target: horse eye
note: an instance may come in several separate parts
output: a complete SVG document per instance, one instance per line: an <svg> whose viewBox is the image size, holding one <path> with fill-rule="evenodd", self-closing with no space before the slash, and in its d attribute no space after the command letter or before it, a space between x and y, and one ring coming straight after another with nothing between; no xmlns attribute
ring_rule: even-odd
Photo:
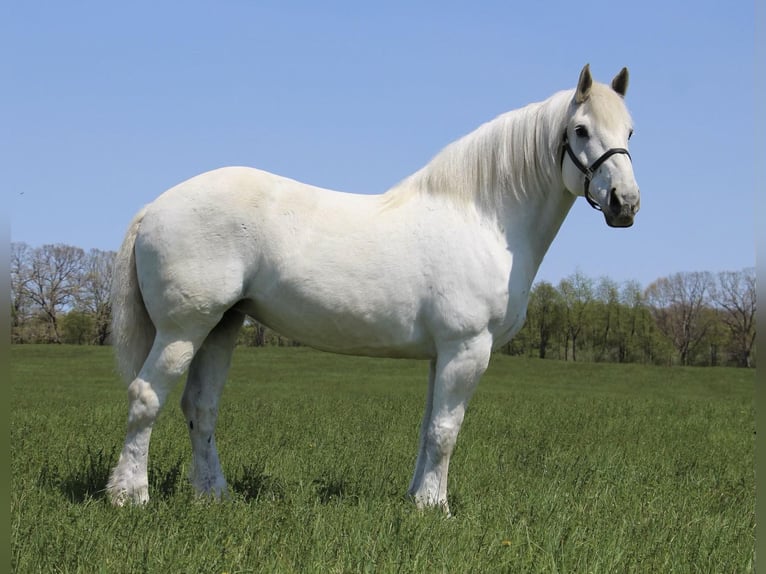
<svg viewBox="0 0 766 574"><path fill-rule="evenodd" d="M628 140L630 140L634 132L633 133L633 129L631 129L629 133Z"/></svg>
<svg viewBox="0 0 766 574"><path fill-rule="evenodd" d="M588 131L586 127L582 125L579 125L575 127L575 135L581 138L587 138L588 136Z"/></svg>

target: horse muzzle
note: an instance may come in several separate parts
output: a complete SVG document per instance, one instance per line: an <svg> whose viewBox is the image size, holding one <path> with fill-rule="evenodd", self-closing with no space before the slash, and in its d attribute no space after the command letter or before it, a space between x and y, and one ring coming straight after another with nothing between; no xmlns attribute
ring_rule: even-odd
<svg viewBox="0 0 766 574"><path fill-rule="evenodd" d="M609 194L609 200L607 209L602 210L607 224L611 227L623 228L632 226L636 214L640 208L640 198L637 192L628 196L622 196L613 188Z"/></svg>

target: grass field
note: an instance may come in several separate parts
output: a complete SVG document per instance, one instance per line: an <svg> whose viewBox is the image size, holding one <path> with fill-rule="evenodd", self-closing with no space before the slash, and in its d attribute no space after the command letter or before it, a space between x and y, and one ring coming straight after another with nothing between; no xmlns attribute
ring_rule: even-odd
<svg viewBox="0 0 766 574"><path fill-rule="evenodd" d="M418 512L404 496L413 468L427 376L427 363L342 357L303 349L238 349L221 406L217 441L232 494L223 504L194 498L186 477L191 451L179 407L180 383L155 427L150 456L150 502L146 507L113 509L103 496L106 479L123 443L127 396L113 371L110 349L89 347L25 346L11 348L11 563L15 572L406 572L737 573L753 571L754 527L754 372L730 369L660 368L631 365L583 364L495 357L472 402L452 460L449 493L454 518L446 518L438 511Z"/></svg>

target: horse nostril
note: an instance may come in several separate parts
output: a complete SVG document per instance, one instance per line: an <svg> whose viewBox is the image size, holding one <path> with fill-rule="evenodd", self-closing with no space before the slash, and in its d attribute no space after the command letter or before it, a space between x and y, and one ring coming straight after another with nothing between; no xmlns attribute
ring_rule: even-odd
<svg viewBox="0 0 766 574"><path fill-rule="evenodd" d="M621 211L621 200L617 197L616 188L610 188L609 197L609 206L612 212L616 214Z"/></svg>

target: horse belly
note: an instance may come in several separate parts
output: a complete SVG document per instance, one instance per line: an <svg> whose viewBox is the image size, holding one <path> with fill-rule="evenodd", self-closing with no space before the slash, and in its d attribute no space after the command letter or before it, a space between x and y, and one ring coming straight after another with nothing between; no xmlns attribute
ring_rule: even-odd
<svg viewBox="0 0 766 574"><path fill-rule="evenodd" d="M321 350L345 354L386 357L419 358L431 358L434 354L434 347L415 311L411 305L393 303L389 301L369 299L361 305L356 297L349 299L338 297L323 298L302 293L284 284L276 284L275 289L256 293L240 302L237 308L278 333L301 343Z"/></svg>

